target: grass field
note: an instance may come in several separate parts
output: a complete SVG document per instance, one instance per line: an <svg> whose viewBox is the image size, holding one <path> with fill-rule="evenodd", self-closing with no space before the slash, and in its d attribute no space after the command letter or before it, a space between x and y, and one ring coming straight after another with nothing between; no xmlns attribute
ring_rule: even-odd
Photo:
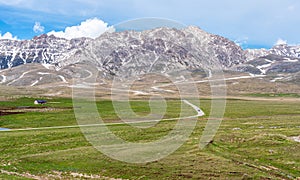
<svg viewBox="0 0 300 180"><path fill-rule="evenodd" d="M300 98L300 94L294 93L263 93L265 94L259 93L255 93L257 94L248 94L248 96L259 97L291 97Z"/></svg>
<svg viewBox="0 0 300 180"><path fill-rule="evenodd" d="M79 128L72 128L0 132L0 179L60 179L88 179L92 178L101 179L117 178L126 179L295 179L300 177L300 143L293 141L289 137L300 136L300 101L282 100L264 101L228 99L225 116L221 126L213 141L204 149L199 149L199 141L207 120L207 116L199 118L196 128L186 143L171 155L158 161L141 164L130 164L111 159L98 151L86 140ZM62 98L48 99L49 103L39 110L35 109L26 113L0 116L0 127L13 129L76 125L77 123L73 112L71 99ZM155 140L167 134L172 128L176 122L172 120L158 123L154 128L140 129L124 125L114 125L109 128L117 135L128 141L135 142L146 142ZM119 122L118 118L114 112L111 101L97 101L97 106L102 117L107 122ZM33 106L33 98L20 98L7 101L0 101L0 108L8 108L24 106ZM168 108L165 118L179 117L180 100L167 100ZM147 101L131 101L131 105L135 112L142 114L150 113ZM208 115L210 108L210 99L202 99L201 107Z"/></svg>

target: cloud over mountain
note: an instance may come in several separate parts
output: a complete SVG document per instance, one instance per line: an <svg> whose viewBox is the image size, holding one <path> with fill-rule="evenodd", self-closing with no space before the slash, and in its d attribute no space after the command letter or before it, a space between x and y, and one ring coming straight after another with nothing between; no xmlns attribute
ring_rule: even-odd
<svg viewBox="0 0 300 180"><path fill-rule="evenodd" d="M275 45L280 45L287 44L287 41L280 38L276 41Z"/></svg>
<svg viewBox="0 0 300 180"><path fill-rule="evenodd" d="M40 22L35 22L35 24L33 28L33 31L36 33L43 33L44 32L44 28L41 24Z"/></svg>
<svg viewBox="0 0 300 180"><path fill-rule="evenodd" d="M6 32L6 33L2 35L0 31L0 39L6 39L13 40L17 40L17 37L12 35L10 32Z"/></svg>
<svg viewBox="0 0 300 180"><path fill-rule="evenodd" d="M81 24L76 26L66 27L64 31L52 31L46 34L51 35L55 35L53 36L69 39L83 37L87 37L95 39L103 33L107 31L114 31L114 29L112 26L108 26L108 24L101 20L97 18L91 18L93 19L88 19L85 21L81 22Z"/></svg>

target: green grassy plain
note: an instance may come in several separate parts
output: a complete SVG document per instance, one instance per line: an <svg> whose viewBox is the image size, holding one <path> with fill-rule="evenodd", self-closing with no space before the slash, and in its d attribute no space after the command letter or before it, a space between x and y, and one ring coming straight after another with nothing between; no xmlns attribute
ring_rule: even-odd
<svg viewBox="0 0 300 180"><path fill-rule="evenodd" d="M0 132L0 179L32 179L36 178L47 179L88 179L94 177L98 179L120 178L125 179L295 179L300 176L300 143L292 141L289 137L300 136L300 101L290 101L281 100L268 101L228 99L224 119L213 141L204 149L199 149L199 141L207 121L207 116L200 117L194 131L186 143L168 157L154 162L141 164L131 164L111 159L95 149L85 138L78 127L72 128L39 130ZM51 111L36 111L4 116L0 116L0 127L13 129L24 128L33 128L59 126L68 126L77 124L72 108L72 100L67 98L57 98L55 99L48 99L49 103L43 107L53 108ZM124 139L133 142L143 142L155 140L167 134L177 121L164 121L151 128L145 129L134 128L126 125L114 125L109 127L113 132ZM103 100L96 103L102 118L107 122L118 122L118 118L113 109L111 101ZM21 98L13 100L0 102L0 107L37 106L32 104L34 98ZM168 108L165 118L178 117L180 104L179 100L168 100ZM135 112L142 114L149 113L148 102L140 100L131 101L131 105ZM202 99L201 107L208 115L210 108L210 99Z"/></svg>

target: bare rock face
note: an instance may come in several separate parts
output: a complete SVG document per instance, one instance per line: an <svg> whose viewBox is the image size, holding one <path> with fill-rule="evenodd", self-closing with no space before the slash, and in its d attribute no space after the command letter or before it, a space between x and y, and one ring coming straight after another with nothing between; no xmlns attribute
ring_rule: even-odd
<svg viewBox="0 0 300 180"><path fill-rule="evenodd" d="M273 55L285 57L292 58L300 58L300 46L290 46L286 44L281 44L283 45L277 45L268 50L266 49L248 49L244 51L246 58L246 60L249 61L262 57L269 55Z"/></svg>
<svg viewBox="0 0 300 180"><path fill-rule="evenodd" d="M82 49L86 48L97 55L98 65L109 71L114 72L124 63L140 58L139 56L144 56L143 59L151 62L140 62L146 65L153 64L154 60L160 57L160 61L166 59L175 66L182 65L191 68L197 68L201 60L197 59L194 55L206 57L209 53L214 58L218 59L223 67L229 67L244 62L245 58L242 49L234 43L223 37L207 33L196 27L189 27L182 30L162 28L140 32L129 31L103 34L102 36L95 40L83 38L68 40L62 38L58 38L54 36L43 35L36 37L31 40L20 41L4 40L0 40L0 69L5 69L29 63L55 64L62 67L66 65L73 64L80 61L76 57L82 53Z"/></svg>
<svg viewBox="0 0 300 180"><path fill-rule="evenodd" d="M75 54L77 50L85 46L91 39L84 38L68 40L62 38L58 38L52 35L51 36L45 35L40 35L42 36L35 37L31 40L18 41L14 40L0 40L0 69L10 68L29 63L55 64L56 63L64 60Z"/></svg>
<svg viewBox="0 0 300 180"><path fill-rule="evenodd" d="M293 73L300 72L300 46L298 46L278 45L269 50L262 49L258 50L247 50L245 51L245 55L248 59L247 58L247 62L242 65L237 66L236 70L237 69L244 72L249 72L253 74L268 74L289 73Z"/></svg>
<svg viewBox="0 0 300 180"><path fill-rule="evenodd" d="M233 42L220 36L210 34L196 27L190 27L182 30L166 28L160 28L141 32L129 31L114 33L108 33L104 34L89 44L84 51L62 63L67 64L86 61L92 62L109 75L121 74L136 75L147 72L158 72L163 73L184 68L189 70L200 69L209 69L214 65L218 65L222 68L227 69L235 65L245 62L245 58L243 50Z"/></svg>

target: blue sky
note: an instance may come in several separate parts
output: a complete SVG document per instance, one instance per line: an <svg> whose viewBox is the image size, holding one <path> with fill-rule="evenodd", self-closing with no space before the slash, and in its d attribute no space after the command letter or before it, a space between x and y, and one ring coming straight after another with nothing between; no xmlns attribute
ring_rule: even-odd
<svg viewBox="0 0 300 180"><path fill-rule="evenodd" d="M2 36L8 32L19 39L31 39L33 36L52 31L64 31L66 27L75 26L88 19L97 18L105 22L109 26L132 19L147 17L151 17L166 18L178 21L187 25L196 25L206 31L223 36L240 43L244 47L264 47L268 48L274 45L279 39L281 43L287 42L290 44L300 44L300 0L211 0L207 1L201 0L119 0L9 0L0 0L0 31Z"/></svg>

